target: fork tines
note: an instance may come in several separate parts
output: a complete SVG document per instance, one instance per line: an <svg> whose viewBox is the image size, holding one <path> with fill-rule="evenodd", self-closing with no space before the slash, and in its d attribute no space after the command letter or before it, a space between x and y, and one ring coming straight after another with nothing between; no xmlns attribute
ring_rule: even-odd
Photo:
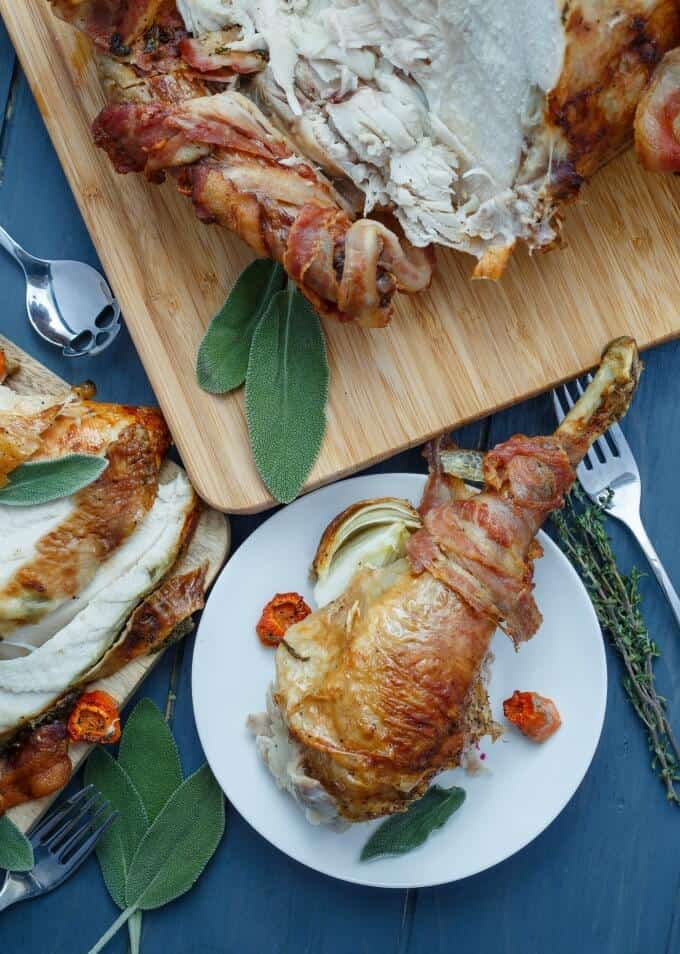
<svg viewBox="0 0 680 954"><path fill-rule="evenodd" d="M44 820L30 836L35 849L49 852L51 856L61 864L75 864L89 852L99 838L114 820L118 812L112 809L110 803L92 785L88 785L74 796L68 799Z"/></svg>

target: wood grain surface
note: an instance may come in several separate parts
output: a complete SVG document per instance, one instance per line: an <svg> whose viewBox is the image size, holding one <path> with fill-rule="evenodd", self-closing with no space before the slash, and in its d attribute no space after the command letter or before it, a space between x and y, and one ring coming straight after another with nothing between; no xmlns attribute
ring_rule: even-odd
<svg viewBox="0 0 680 954"><path fill-rule="evenodd" d="M642 348L680 333L678 219L680 208L680 180L643 174L630 154L614 162L584 192L584 200L567 214L566 249L533 257L520 251L500 284L470 281L471 258L440 251L438 274L430 291L414 298L401 297L393 324L385 331L326 323L331 375L327 437L308 485L314 487L419 442L434 433L481 416L541 390L594 364L607 341L621 332L635 335ZM0 0L0 7L56 149L153 386L196 488L214 507L233 512L254 512L271 503L251 460L241 393L219 398L202 393L195 382L195 354L206 326L249 256L243 244L220 229L199 224L189 203L169 183L157 189L136 176L120 177L113 172L107 157L93 146L89 127L103 100L85 40L53 17L46 0Z"/></svg>
<svg viewBox="0 0 680 954"><path fill-rule="evenodd" d="M21 394L35 393L59 394L68 389L68 384L5 337L0 334L0 348L12 359L19 363L19 370L9 378L7 385ZM111 676L92 683L88 688L105 690L116 700L121 708L127 703L149 672L159 662L162 652L133 660ZM27 831L40 819L54 799L58 797L58 792L50 796L29 802L11 809L8 814L21 830ZM70 745L69 754L75 772L91 751L92 746L82 743ZM226 558L229 542L229 527L225 524L223 559ZM196 532L200 532L200 522Z"/></svg>

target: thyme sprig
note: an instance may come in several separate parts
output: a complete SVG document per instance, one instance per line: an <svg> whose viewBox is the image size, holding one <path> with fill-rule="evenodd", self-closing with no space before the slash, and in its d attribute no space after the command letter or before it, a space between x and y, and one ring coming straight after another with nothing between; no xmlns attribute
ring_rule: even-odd
<svg viewBox="0 0 680 954"><path fill-rule="evenodd" d="M653 663L660 653L649 633L641 613L641 598L639 588L640 572L634 568L628 576L619 571L605 527L605 513L611 499L611 492L599 504L589 503L578 484L569 496L563 509L554 513L552 519L560 545L577 569L592 600L601 628L621 658L625 672L623 684L634 709L645 728L652 757L652 767L664 784L668 800L680 806L680 749L667 716L666 701L657 691Z"/></svg>

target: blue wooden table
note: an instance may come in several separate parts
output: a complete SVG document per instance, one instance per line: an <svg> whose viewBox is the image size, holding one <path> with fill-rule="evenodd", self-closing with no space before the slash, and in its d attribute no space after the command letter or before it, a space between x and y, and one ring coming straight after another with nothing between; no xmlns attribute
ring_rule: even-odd
<svg viewBox="0 0 680 954"><path fill-rule="evenodd" d="M492 870L450 886L418 891L381 891L346 885L315 873L288 859L259 837L234 810L228 809L226 837L196 889L164 910L144 916L143 954L452 954L469 951L478 954L678 954L680 950L680 809L665 802L662 786L649 769L646 742L623 691L618 659L609 651L610 684L605 727L595 759L579 791L556 821L528 847ZM0 222L30 250L41 256L83 259L97 265L96 255L0 22ZM624 426L639 463L645 488L643 516L672 577L680 583L680 503L676 468L680 468L680 344L671 343L646 354L646 375ZM82 954L117 916L92 858L71 881L50 896L11 908L0 917L0 951L15 954ZM22 275L5 256L0 257L0 330L67 379L94 378L101 398L153 403L153 395L129 338L124 331L110 351L84 365L67 361L33 334L26 324ZM193 719L190 686L192 639L167 654L141 690L164 705L174 671L178 678L173 726L187 771L203 762ZM664 655L657 668L660 686L670 700L671 718L680 731L680 635L653 579L643 582L645 617ZM549 433L554 426L549 398L545 395L465 429L456 439L469 446L485 447L517 431ZM416 451L397 456L374 470L424 470L423 460ZM624 568L643 559L623 533L612 527L617 553ZM233 519L233 544L236 549L263 517ZM107 950L125 952L127 941L122 931Z"/></svg>

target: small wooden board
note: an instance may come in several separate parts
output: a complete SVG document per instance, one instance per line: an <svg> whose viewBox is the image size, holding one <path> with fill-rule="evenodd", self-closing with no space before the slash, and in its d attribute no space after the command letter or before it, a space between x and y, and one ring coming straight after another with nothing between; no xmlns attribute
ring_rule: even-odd
<svg viewBox="0 0 680 954"><path fill-rule="evenodd" d="M7 339L0 335L0 349L4 350L10 359L16 360L20 366L19 371L11 376L6 384L21 393L61 394L70 386ZM164 654L161 652L134 660L112 676L91 684L91 688L103 689L113 696L122 707L139 687L142 681ZM18 806L7 813L23 832L29 830L45 812L58 793L53 795ZM92 749L89 745L78 743L70 747L69 754L75 770L79 767ZM226 523L225 558L229 547L229 527Z"/></svg>
<svg viewBox="0 0 680 954"><path fill-rule="evenodd" d="M314 488L432 436L536 393L595 364L607 341L628 332L642 348L680 334L680 251L677 234L680 217L680 178L645 175L630 154L609 165L584 192L584 202L567 211L566 249L532 258L520 251L500 283L470 282L471 258L441 251L437 276L429 293L402 299L389 329L368 331L352 326L326 325L331 374L327 437L308 485ZM104 102L86 40L53 16L46 0L0 0L2 13L67 176L188 471L199 493L214 507L232 512L254 512L272 503L252 463L241 393L219 398L202 393L195 381L195 354L207 324L250 256L244 246L223 230L199 224L190 205L169 183L158 189L136 176L116 176L107 157L92 144L90 123Z"/></svg>

